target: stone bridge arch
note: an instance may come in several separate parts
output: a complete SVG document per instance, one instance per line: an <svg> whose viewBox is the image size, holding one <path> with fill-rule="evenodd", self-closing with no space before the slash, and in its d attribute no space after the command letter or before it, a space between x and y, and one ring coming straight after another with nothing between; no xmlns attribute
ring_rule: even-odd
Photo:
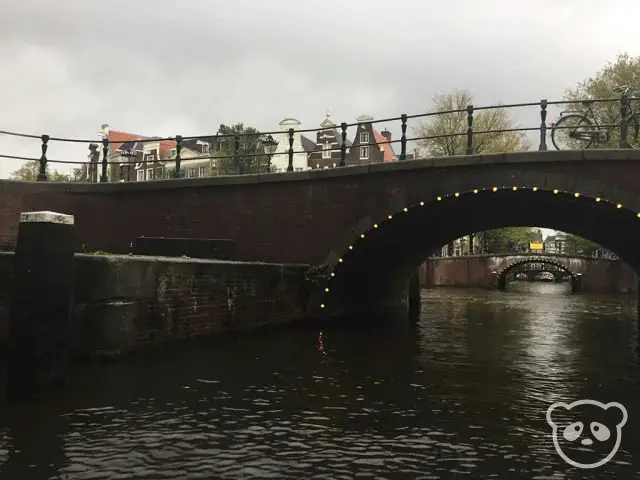
<svg viewBox="0 0 640 480"><path fill-rule="evenodd" d="M497 288L503 291L506 287L506 280L509 273L521 266L532 264L541 264L554 266L570 275L571 278L572 292L575 293L579 291L582 272L574 271L571 267L570 257L562 256L536 255L532 255L524 258L515 259L506 257L502 268L494 273Z"/></svg>

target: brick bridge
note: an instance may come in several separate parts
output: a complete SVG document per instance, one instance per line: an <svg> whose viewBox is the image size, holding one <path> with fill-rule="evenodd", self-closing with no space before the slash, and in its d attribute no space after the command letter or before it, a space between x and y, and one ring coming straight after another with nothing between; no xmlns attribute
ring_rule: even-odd
<svg viewBox="0 0 640 480"><path fill-rule="evenodd" d="M429 258L420 268L420 283L424 286L458 286L481 287L495 286L503 287L508 273L519 271L519 268L530 264L542 264L554 266L573 277L580 275L580 291L596 293L616 293L637 291L637 275L624 261L587 257L545 253L547 254L503 254Z"/></svg>
<svg viewBox="0 0 640 480"><path fill-rule="evenodd" d="M20 211L53 210L75 215L78 249L127 252L133 239L139 236L225 238L237 241L237 258L247 260L325 264L331 276L311 305L335 313L397 304L406 297L407 279L432 251L451 240L473 232L509 226L539 226L565 231L594 241L622 257L636 272L640 270L640 217L640 151L632 149L578 151L545 151L436 158L277 174L166 180L140 183L92 184L38 183L3 181L0 190L0 248L13 249Z"/></svg>

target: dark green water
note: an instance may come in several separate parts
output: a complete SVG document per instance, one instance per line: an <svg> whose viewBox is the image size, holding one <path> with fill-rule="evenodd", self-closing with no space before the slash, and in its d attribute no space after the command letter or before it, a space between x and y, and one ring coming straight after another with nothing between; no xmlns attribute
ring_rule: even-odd
<svg viewBox="0 0 640 480"><path fill-rule="evenodd" d="M635 297L568 295L566 285L521 283L506 292L454 289L424 290L421 318L417 321L361 319L356 323L276 331L242 340L189 343L176 350L127 359L115 364L82 368L73 376L74 386L45 403L18 408L0 404L0 479L38 479L311 478L461 478L639 478L640 392ZM548 406L557 401L570 402L584 398L622 403L629 410L620 449L608 465L583 471L564 463L554 449L545 415Z"/></svg>

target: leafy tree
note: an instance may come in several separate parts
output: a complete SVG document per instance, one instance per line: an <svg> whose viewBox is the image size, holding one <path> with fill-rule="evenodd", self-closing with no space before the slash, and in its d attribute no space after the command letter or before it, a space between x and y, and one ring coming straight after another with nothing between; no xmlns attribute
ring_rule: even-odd
<svg viewBox="0 0 640 480"><path fill-rule="evenodd" d="M419 137L440 137L424 139L417 142L429 155L436 156L466 155L467 143L466 133L467 129L467 112L448 113L427 117L426 121L414 128L414 134ZM474 134L473 154L488 152L496 153L527 150L530 146L523 132L507 132L501 133ZM474 112L473 123L473 131L503 130L517 128L515 121L511 119L507 110L503 109L493 109ZM468 90L457 90L451 93L434 96L432 111L466 110L467 106L473 104L473 96ZM457 133L462 135L450 137L443 136Z"/></svg>
<svg viewBox="0 0 640 480"><path fill-rule="evenodd" d="M602 69L593 76L581 82L573 89L566 90L565 100L572 101L586 99L592 99L615 98L621 95L613 90L623 85L630 86L630 96L640 97L640 57L631 57L626 52L618 55L615 61L607 63ZM592 108L600 124L615 124L619 122L620 108L620 102L595 103ZM606 144L599 144L600 147L619 148L619 129L614 129L611 133L611 137ZM581 105L572 105L568 110L579 110ZM634 131L630 128L629 134L633 139ZM636 104L633 109L640 109L640 105Z"/></svg>
<svg viewBox="0 0 640 480"><path fill-rule="evenodd" d="M481 241L486 242L484 246L485 253L506 253L515 251L528 249L530 241L531 242L540 240L539 229L530 227L510 227L506 228L491 230L477 234Z"/></svg>
<svg viewBox="0 0 640 480"><path fill-rule="evenodd" d="M36 160L25 162L20 168L10 173L10 178L13 179L27 181L36 181L40 170L40 162ZM49 181L66 182L72 181L70 175L63 174L55 170L51 171L47 163L46 173Z"/></svg>
<svg viewBox="0 0 640 480"><path fill-rule="evenodd" d="M259 173L268 173L268 157L264 152L264 147L262 143L262 137L257 129L246 126L242 123L229 126L222 124L218 131L218 135L232 135L224 139L223 148L220 150L219 155L226 158L219 158L215 160L216 164L216 170L219 175L225 175ZM237 152L235 150L235 141L234 136L239 136L239 148Z"/></svg>
<svg viewBox="0 0 640 480"><path fill-rule="evenodd" d="M579 255L592 256L593 252L597 250L604 250L602 246L578 236L569 233L559 232L556 237L560 242L561 248L560 253L571 255Z"/></svg>

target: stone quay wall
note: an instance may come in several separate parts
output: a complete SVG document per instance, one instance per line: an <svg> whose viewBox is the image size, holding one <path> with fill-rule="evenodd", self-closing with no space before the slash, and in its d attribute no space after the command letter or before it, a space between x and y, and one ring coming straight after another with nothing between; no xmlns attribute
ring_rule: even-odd
<svg viewBox="0 0 640 480"><path fill-rule="evenodd" d="M112 355L170 341L274 325L306 318L309 295L308 283L305 279L306 265L256 263L208 260L174 257L156 257L121 255L97 255L75 254L76 270L74 304L71 326L71 353L75 356ZM0 345L6 345L9 337L9 313L13 272L13 252L0 252Z"/></svg>

